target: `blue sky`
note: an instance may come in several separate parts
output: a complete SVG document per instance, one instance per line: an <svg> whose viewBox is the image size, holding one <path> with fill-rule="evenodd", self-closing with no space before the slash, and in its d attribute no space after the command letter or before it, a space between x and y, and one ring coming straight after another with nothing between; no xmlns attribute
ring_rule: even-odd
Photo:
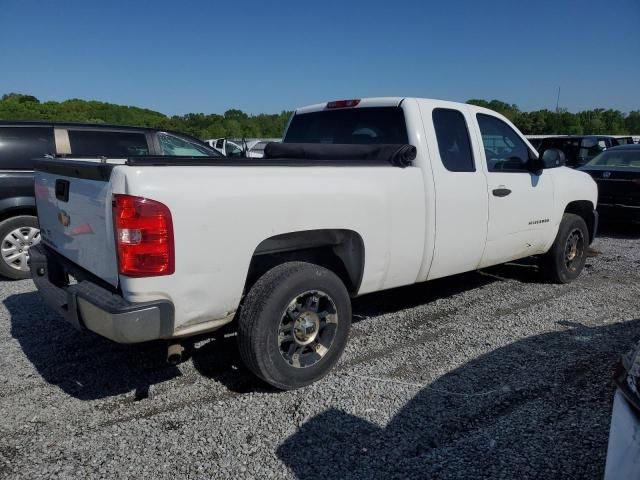
<svg viewBox="0 0 640 480"><path fill-rule="evenodd" d="M196 1L0 0L0 94L12 91L33 94L42 100L91 99L146 107L169 114L193 112L222 112L232 107L253 113L271 113L331 99L389 95L430 97L461 101L471 98L498 99L519 105L523 110L555 107L557 88L561 86L560 106L572 111L595 107L609 107L627 111L640 108L640 0L536 1L425 1L402 0L334 1Z"/></svg>

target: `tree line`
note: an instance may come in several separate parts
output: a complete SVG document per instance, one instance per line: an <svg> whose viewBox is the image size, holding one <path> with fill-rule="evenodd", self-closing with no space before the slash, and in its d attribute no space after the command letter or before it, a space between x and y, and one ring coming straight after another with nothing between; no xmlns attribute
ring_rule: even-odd
<svg viewBox="0 0 640 480"><path fill-rule="evenodd" d="M125 106L102 102L73 99L60 102L53 101L41 102L34 96L14 93L9 93L0 97L0 120L22 120L101 123L140 126L183 132L202 139L227 137L232 138L258 138L281 137L291 112L282 112L278 114L267 114L249 115L237 109L227 110L223 115L215 114L196 113L168 116L152 110L131 106Z"/></svg>
<svg viewBox="0 0 640 480"><path fill-rule="evenodd" d="M73 99L60 102L50 101L42 102L32 95L9 93L0 97L0 120L28 120L106 123L141 126L184 132L200 138L258 138L281 137L291 112L283 111L277 114L264 114L250 115L236 109L231 109L221 114L190 113L183 115L168 116L153 110L102 102ZM640 134L640 110L631 111L627 114L611 109L594 109L572 113L565 110L556 111L544 110L524 112L515 105L496 100L471 99L467 103L489 108L505 115L525 134Z"/></svg>
<svg viewBox="0 0 640 480"><path fill-rule="evenodd" d="M500 113L507 117L525 134L532 135L558 134L563 135L604 134L618 135L633 134L640 134L640 110L630 111L627 115L618 110L600 108L572 113L565 110L553 111L545 109L536 111L523 112L514 104L510 104L497 100L488 101L479 99L470 99L467 103L491 109Z"/></svg>

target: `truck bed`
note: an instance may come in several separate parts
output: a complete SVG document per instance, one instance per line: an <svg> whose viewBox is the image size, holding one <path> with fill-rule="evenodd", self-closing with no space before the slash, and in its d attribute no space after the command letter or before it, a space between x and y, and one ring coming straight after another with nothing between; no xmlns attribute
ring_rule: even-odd
<svg viewBox="0 0 640 480"><path fill-rule="evenodd" d="M363 278L356 294L413 283L417 278L423 256L425 227L425 201L422 171L418 168L396 168L385 158L357 159L241 159L189 157L133 157L114 159L55 159L38 161L36 168L36 184L43 184L37 200L45 245L117 288L127 302L171 301L175 307L175 335L182 335L209 323L212 327L230 320L239 305L251 259L266 240L288 233L320 230L357 232L366 244ZM164 276L136 278L118 275L110 199L116 193L153 199L166 205L172 213L175 247L175 274ZM55 180L69 181L71 204L56 200ZM91 233L73 236L68 233L76 227L74 219L91 225ZM92 201L74 196L77 183L95 193ZM57 218L61 209L71 216L71 224L64 229Z"/></svg>

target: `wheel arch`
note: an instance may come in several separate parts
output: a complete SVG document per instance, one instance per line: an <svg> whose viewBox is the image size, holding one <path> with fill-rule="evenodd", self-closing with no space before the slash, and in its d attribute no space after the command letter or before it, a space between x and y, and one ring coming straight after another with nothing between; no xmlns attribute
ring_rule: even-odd
<svg viewBox="0 0 640 480"><path fill-rule="evenodd" d="M256 248L253 254L246 279L244 292L247 292L259 277L270 269L282 263L293 261L304 261L320 265L332 271L341 278L351 295L356 294L360 287L364 271L365 253L364 241L360 235L355 231L343 229L318 229L292 232L276 235L263 240Z"/></svg>
<svg viewBox="0 0 640 480"><path fill-rule="evenodd" d="M16 216L25 215L37 216L35 200L33 197L13 197L0 200L0 222Z"/></svg>
<svg viewBox="0 0 640 480"><path fill-rule="evenodd" d="M564 213L569 213L577 215L583 218L587 226L589 234L589 245L593 242L597 229L597 215L595 212L595 206L590 200L576 200L568 203L564 210Z"/></svg>

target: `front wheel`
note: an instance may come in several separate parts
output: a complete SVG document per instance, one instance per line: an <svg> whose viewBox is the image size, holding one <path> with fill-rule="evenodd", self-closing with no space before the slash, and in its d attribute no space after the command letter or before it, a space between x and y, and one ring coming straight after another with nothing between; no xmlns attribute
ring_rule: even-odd
<svg viewBox="0 0 640 480"><path fill-rule="evenodd" d="M12 279L25 279L30 277L30 272L28 264L29 255L28 252L30 247L40 242L40 235L37 218L29 215L22 215L9 218L0 223L0 275Z"/></svg>
<svg viewBox="0 0 640 480"><path fill-rule="evenodd" d="M587 226L583 218L574 214L565 213L562 220L555 240L551 248L543 258L543 270L552 282L564 284L569 283L576 279L580 274L585 264L586 258L586 251L589 241L589 234Z"/></svg>
<svg viewBox="0 0 640 480"><path fill-rule="evenodd" d="M238 340L241 357L246 366L257 376L274 387L285 390L294 389L313 383L327 374L339 359L346 345L351 323L351 306L348 292L342 281L332 272L318 265L302 262L288 262L275 267L260 277L245 297L238 320Z"/></svg>

